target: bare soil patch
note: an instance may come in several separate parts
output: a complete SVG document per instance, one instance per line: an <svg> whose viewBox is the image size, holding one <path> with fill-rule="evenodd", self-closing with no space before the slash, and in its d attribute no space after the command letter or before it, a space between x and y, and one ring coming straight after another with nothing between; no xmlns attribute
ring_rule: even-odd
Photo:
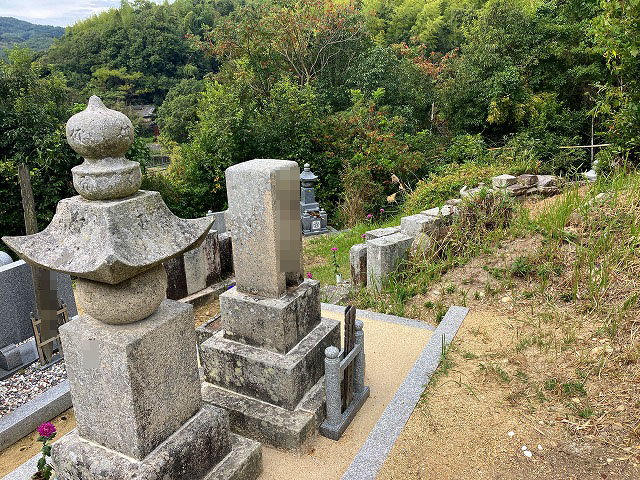
<svg viewBox="0 0 640 480"><path fill-rule="evenodd" d="M548 375L546 362L531 362L512 353L519 341L517 320L497 310L472 310L458 333L454 345L447 355L452 364L447 375L439 374L414 412L380 472L378 479L469 478L504 479L565 479L640 478L640 441L629 432L624 433L627 415L614 409L606 414L612 419L614 428L606 433L595 428L596 420L577 421L566 413L562 404L571 400L555 397L547 391L543 393L548 399L540 402L528 385L533 377L544 377ZM532 453L531 459L524 455L523 445Z"/></svg>

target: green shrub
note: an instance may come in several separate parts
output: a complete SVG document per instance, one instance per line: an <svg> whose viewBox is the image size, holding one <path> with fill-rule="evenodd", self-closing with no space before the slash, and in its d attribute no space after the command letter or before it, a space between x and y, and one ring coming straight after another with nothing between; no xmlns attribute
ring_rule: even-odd
<svg viewBox="0 0 640 480"><path fill-rule="evenodd" d="M450 145L444 154L445 163L453 163L462 164L472 162L480 163L486 161L488 157L487 147L483 137L479 134L473 135L465 134L454 137Z"/></svg>
<svg viewBox="0 0 640 480"><path fill-rule="evenodd" d="M472 163L461 164L449 164L436 173L432 174L426 180L420 180L412 193L408 195L404 207L405 214L413 214L432 207L441 205L448 199L458 197L460 189L466 185L470 187L477 186L479 182L486 182L494 176L505 172L505 167L497 164L489 164L483 165Z"/></svg>

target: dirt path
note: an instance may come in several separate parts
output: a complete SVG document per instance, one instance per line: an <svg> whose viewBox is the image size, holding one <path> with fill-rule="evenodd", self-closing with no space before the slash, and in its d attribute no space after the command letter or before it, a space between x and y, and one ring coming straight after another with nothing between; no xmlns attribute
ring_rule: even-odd
<svg viewBox="0 0 640 480"><path fill-rule="evenodd" d="M503 353L514 349L519 342L514 322L501 312L476 309L468 315L448 355L449 370L447 375L440 373L429 387L391 452L377 479L456 479L460 478L497 479L640 479L638 456L640 448L615 447L604 442L602 437L569 433L565 416L555 408L554 401L537 406L534 398L519 402L513 398L513 390L524 384L525 368L514 379L509 372L513 366ZM524 455L523 445L532 453L531 459Z"/></svg>

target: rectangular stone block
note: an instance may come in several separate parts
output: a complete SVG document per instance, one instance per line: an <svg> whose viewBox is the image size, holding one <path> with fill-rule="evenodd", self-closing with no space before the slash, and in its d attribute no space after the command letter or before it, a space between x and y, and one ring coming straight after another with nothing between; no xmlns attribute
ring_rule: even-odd
<svg viewBox="0 0 640 480"><path fill-rule="evenodd" d="M31 267L21 260L0 267L0 347L11 344L18 344L34 335L31 320L31 313L37 314ZM51 272L57 284L57 297L66 302L69 319L78 314L70 276L66 274Z"/></svg>
<svg viewBox="0 0 640 480"><path fill-rule="evenodd" d="M450 217L457 214L458 212L458 207L453 205L444 205L440 210L440 216L443 217ZM453 219L448 219L449 221Z"/></svg>
<svg viewBox="0 0 640 480"><path fill-rule="evenodd" d="M502 175L496 176L492 178L492 184L493 188L505 188L517 182L517 178L512 175L504 174Z"/></svg>
<svg viewBox="0 0 640 480"><path fill-rule="evenodd" d="M359 287L366 286L367 278L367 247L365 243L354 244L350 249L350 268L353 285Z"/></svg>
<svg viewBox="0 0 640 480"><path fill-rule="evenodd" d="M204 371L206 381L231 391L252 397L292 411L308 391L324 374L324 351L327 346L340 346L340 323L331 319L323 318L319 325L285 355L280 354L261 348L234 341L225 337L222 331L215 334L201 345L200 356Z"/></svg>
<svg viewBox="0 0 640 480"><path fill-rule="evenodd" d="M234 269L232 240L230 231L225 233L219 234L218 238L219 244L220 258L221 274L223 275L231 273Z"/></svg>
<svg viewBox="0 0 640 480"><path fill-rule="evenodd" d="M522 185L522 184L517 183L506 187L506 193L511 196L520 196L526 194L530 187Z"/></svg>
<svg viewBox="0 0 640 480"><path fill-rule="evenodd" d="M184 265L187 289L187 296L197 292L198 292L206 287L207 269L207 261L204 249L200 246L188 251L183 254L184 260Z"/></svg>
<svg viewBox="0 0 640 480"><path fill-rule="evenodd" d="M302 278L302 249L299 207L300 203L300 169L296 162L291 161L264 159L257 159L238 164L228 168L225 172L229 207L227 219L232 234L235 276L237 288L242 292L276 298L284 293L287 286L299 283Z"/></svg>
<svg viewBox="0 0 640 480"><path fill-rule="evenodd" d="M228 412L230 425L233 432L253 439L276 448L296 451L315 435L316 421L313 413L301 409L289 410L260 400L235 393L207 382L203 382L202 387L203 402L224 408Z"/></svg>
<svg viewBox="0 0 640 480"><path fill-rule="evenodd" d="M367 231L365 234L365 240L370 240L372 239L390 235L400 232L400 227L384 227L386 228L381 228L373 230Z"/></svg>
<svg viewBox="0 0 640 480"><path fill-rule="evenodd" d="M108 325L85 315L76 317L60 328L72 398L80 436L135 459L142 459L172 434L201 408L200 382L195 353L196 343L192 305L165 299L154 314L144 320L124 325Z"/></svg>
<svg viewBox="0 0 640 480"><path fill-rule="evenodd" d="M387 276L398 268L402 261L406 259L410 248L414 238L399 232L395 234L367 241L367 288L372 289L379 289Z"/></svg>
<svg viewBox="0 0 640 480"><path fill-rule="evenodd" d="M205 280L206 286L210 286L217 282L221 277L221 267L220 248L218 236L218 231L212 230L207 235L201 247L204 251L206 264L206 278Z"/></svg>
<svg viewBox="0 0 640 480"><path fill-rule="evenodd" d="M281 298L266 298L243 293L236 286L220 295L220 304L222 323L222 327L227 338L279 353L284 354L289 351L320 323L321 318L320 297L320 285L318 281L312 280L305 280L299 287L290 289Z"/></svg>
<svg viewBox="0 0 640 480"><path fill-rule="evenodd" d="M434 216L419 214L409 216L401 218L401 233L415 238L417 236L422 233L427 233L434 232L438 227L439 223L438 218Z"/></svg>
<svg viewBox="0 0 640 480"><path fill-rule="evenodd" d="M163 263L167 276L167 299L178 300L187 296L188 295L187 286L184 257L183 255L179 255Z"/></svg>
<svg viewBox="0 0 640 480"><path fill-rule="evenodd" d="M518 183L524 186L529 186L527 187L533 186L537 184L538 180L536 175L528 174L522 174L517 177L517 183Z"/></svg>
<svg viewBox="0 0 640 480"><path fill-rule="evenodd" d="M14 344L10 344L0 349L0 368L8 371L18 367L22 365L23 360L19 348Z"/></svg>
<svg viewBox="0 0 640 480"><path fill-rule="evenodd" d="M440 209L439 207L435 207L421 212L422 215L425 215L434 217L438 217L440 214Z"/></svg>
<svg viewBox="0 0 640 480"><path fill-rule="evenodd" d="M557 187L558 183L558 179L556 176L552 175L538 175L536 176L537 180L537 186L542 188L549 187Z"/></svg>

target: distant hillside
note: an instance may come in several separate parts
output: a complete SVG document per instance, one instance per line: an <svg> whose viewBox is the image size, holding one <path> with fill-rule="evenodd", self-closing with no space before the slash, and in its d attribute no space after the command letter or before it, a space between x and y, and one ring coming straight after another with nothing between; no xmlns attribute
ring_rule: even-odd
<svg viewBox="0 0 640 480"><path fill-rule="evenodd" d="M61 37L64 33L65 29L61 27L42 25L37 25L10 17L0 17L0 56L5 56L5 49L11 48L15 44L26 46L36 51L46 50L53 42L55 38Z"/></svg>

